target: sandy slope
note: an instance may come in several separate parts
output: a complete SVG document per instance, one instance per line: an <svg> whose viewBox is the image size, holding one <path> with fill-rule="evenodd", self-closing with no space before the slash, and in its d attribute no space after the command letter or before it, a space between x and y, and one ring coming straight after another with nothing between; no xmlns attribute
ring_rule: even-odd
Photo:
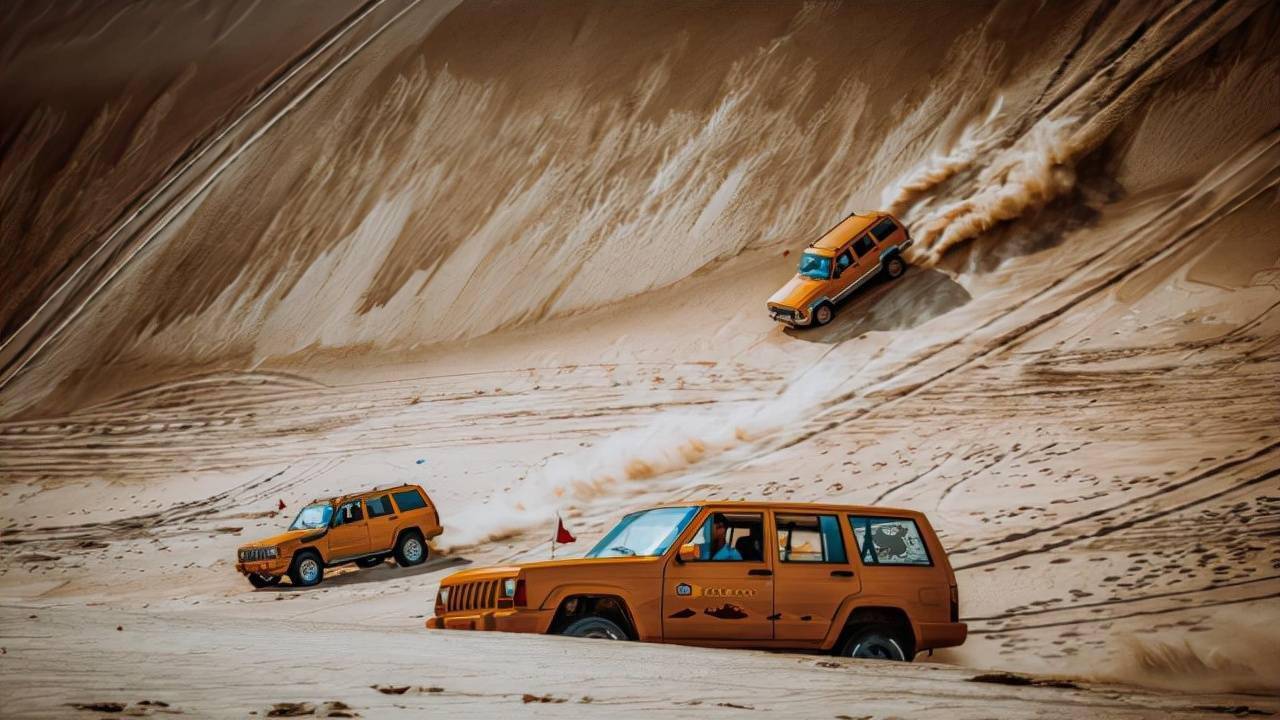
<svg viewBox="0 0 1280 720"><path fill-rule="evenodd" d="M837 7L753 6L727 29L715 8L604 11L585 3L529 19L505 6L383 3L379 23L361 24L299 80L307 98L283 114L297 88L282 93L137 221L69 297L75 299L6 338L0 424L0 701L15 714L66 717L68 703L164 701L188 714L238 716L282 702L344 701L368 717L446 707L452 714L629 712L680 715L1016 716L1213 714L1207 707L1248 705L1278 712L1280 560L1280 134L1276 8L1242 3L921 6L914 16L886 4L864 12L884 30L872 67L851 71L840 32L859 18ZM957 567L970 642L917 668L885 667L793 656L432 633L420 629L439 578L461 564L546 557L550 518L562 511L586 547L626 509L688 497L756 497L912 506L929 512ZM421 482L447 512L435 562L418 569L341 573L314 592L254 592L229 568L237 543L280 527L301 502L399 480ZM882 202L903 212L921 242L916 265L899 282L873 282L820 331L782 331L761 315L762 300L788 276L801 241L846 206ZM1083 690L967 683L978 667L1082 678ZM219 171L221 159L274 117L270 132ZM382 695L371 684L411 685L404 695ZM566 703L522 702L525 693Z"/></svg>

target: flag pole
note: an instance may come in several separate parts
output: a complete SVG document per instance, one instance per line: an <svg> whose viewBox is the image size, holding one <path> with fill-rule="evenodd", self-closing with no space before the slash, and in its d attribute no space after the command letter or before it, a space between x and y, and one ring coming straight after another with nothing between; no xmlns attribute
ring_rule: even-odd
<svg viewBox="0 0 1280 720"><path fill-rule="evenodd" d="M556 544L556 536L558 532L560 519L557 513L557 519L558 523L555 531L553 531L553 536L551 540L551 559L554 559L555 548Z"/></svg>

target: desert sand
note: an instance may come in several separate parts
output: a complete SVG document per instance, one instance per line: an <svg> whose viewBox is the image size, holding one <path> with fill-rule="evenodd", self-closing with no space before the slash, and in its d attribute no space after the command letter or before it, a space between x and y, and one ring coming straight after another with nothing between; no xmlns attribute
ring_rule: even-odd
<svg viewBox="0 0 1280 720"><path fill-rule="evenodd" d="M387 0L304 13L286 4L58 5L45 14L9 8L0 66L3 320L0 360L0 694L6 716L330 714L491 717L496 714L859 717L1210 717L1280 709L1280 9L1268 3L876 3L861 5L460 4ZM440 578L465 565L546 559L557 512L580 539L557 553L582 553L626 510L684 498L760 498L901 506L927 511L956 567L969 642L906 666L823 657L424 630ZM424 567L337 571L318 588L253 590L232 568L237 545L278 530L310 499L397 482L420 482L442 509L445 530ZM763 301L792 274L798 251L850 210L894 210L918 239L907 275L860 289L826 328L787 331L768 320ZM1015 684L971 681L989 673L1016 673Z"/></svg>

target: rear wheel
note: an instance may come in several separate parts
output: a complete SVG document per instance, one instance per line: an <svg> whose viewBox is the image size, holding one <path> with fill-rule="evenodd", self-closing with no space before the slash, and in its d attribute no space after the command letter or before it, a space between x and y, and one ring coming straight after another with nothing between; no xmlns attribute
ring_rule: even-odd
<svg viewBox="0 0 1280 720"><path fill-rule="evenodd" d="M395 549L395 557L397 564L403 567L411 566L420 564L427 559L428 552L420 534L416 532L406 532L400 536Z"/></svg>
<svg viewBox="0 0 1280 720"><path fill-rule="evenodd" d="M263 575L251 573L247 577L252 586L259 589L278 585L281 581L280 576Z"/></svg>
<svg viewBox="0 0 1280 720"><path fill-rule="evenodd" d="M577 620L569 624L560 633L566 636L597 639L624 640L629 639L625 631L619 626L609 619L597 616L589 616Z"/></svg>
<svg viewBox="0 0 1280 720"><path fill-rule="evenodd" d="M830 303L823 303L815 309L813 317L813 324L816 326L822 326L828 324L833 318L835 313L834 308Z"/></svg>
<svg viewBox="0 0 1280 720"><path fill-rule="evenodd" d="M295 556L289 571L290 578L295 586L308 587L319 584L323 579L324 571L323 564L318 555L313 552L307 552Z"/></svg>
<svg viewBox="0 0 1280 720"><path fill-rule="evenodd" d="M862 627L854 631L845 645L841 654L848 657L900 661L908 661L906 649L907 641L900 637L898 629L887 625L875 624Z"/></svg>
<svg viewBox="0 0 1280 720"><path fill-rule="evenodd" d="M906 262L898 255L894 255L885 262L885 271L888 276L895 279L901 276L906 271Z"/></svg>

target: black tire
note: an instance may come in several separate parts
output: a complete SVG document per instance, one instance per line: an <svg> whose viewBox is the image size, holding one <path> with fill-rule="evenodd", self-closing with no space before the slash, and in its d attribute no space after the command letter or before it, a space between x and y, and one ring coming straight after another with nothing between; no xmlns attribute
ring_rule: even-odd
<svg viewBox="0 0 1280 720"><path fill-rule="evenodd" d="M823 302L814 310L812 324L815 327L823 326L831 322L835 315L835 308L831 303Z"/></svg>
<svg viewBox="0 0 1280 720"><path fill-rule="evenodd" d="M261 575L254 573L247 576L250 583L253 587L258 589L275 586L281 582L281 578L277 576Z"/></svg>
<svg viewBox="0 0 1280 720"><path fill-rule="evenodd" d="M429 551L421 535L416 531L409 531L401 534L395 548L395 559L397 564L403 568L420 564L427 560Z"/></svg>
<svg viewBox="0 0 1280 720"><path fill-rule="evenodd" d="M881 624L871 624L855 629L850 635L841 652L842 656L867 659L889 660L906 662L912 660L909 642L901 636L901 631L894 626Z"/></svg>
<svg viewBox="0 0 1280 720"><path fill-rule="evenodd" d="M365 569L376 567L384 563L386 558L383 556L372 557L357 559L355 562L358 567Z"/></svg>
<svg viewBox="0 0 1280 720"><path fill-rule="evenodd" d="M887 276L892 279L898 278L906 271L907 265L906 261L899 255L895 254L886 260L884 266L884 271Z"/></svg>
<svg viewBox="0 0 1280 720"><path fill-rule="evenodd" d="M323 580L324 572L324 565L319 555L312 550L296 554L289 570L289 576L294 586L301 587L310 587L318 584Z"/></svg>
<svg viewBox="0 0 1280 720"><path fill-rule="evenodd" d="M560 634L565 636L597 639L620 640L628 640L629 638L624 630L614 622L606 618L597 616L588 616L577 620L569 624L561 630Z"/></svg>

